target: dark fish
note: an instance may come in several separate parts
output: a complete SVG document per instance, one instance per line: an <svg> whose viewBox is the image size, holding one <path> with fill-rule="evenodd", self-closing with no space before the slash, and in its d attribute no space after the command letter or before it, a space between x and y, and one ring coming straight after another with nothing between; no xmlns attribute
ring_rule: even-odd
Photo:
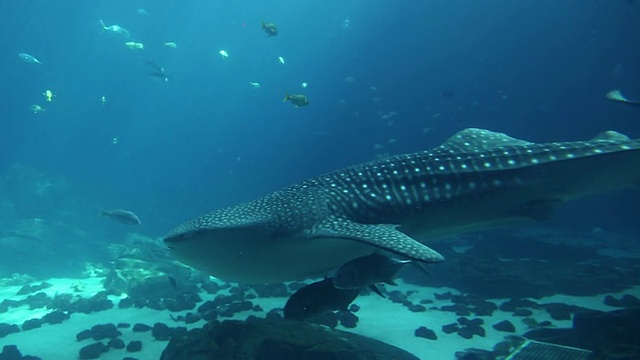
<svg viewBox="0 0 640 360"><path fill-rule="evenodd" d="M297 108L303 106L308 106L309 102L308 98L304 95L295 94L293 95L286 94L284 100L283 98L283 102L289 101Z"/></svg>
<svg viewBox="0 0 640 360"><path fill-rule="evenodd" d="M151 67L155 70L150 73L150 76L154 77L159 78L166 82L170 81L171 79L172 74L167 74L164 68L152 61L148 60L147 59L147 64L151 66Z"/></svg>
<svg viewBox="0 0 640 360"><path fill-rule="evenodd" d="M344 310L351 304L360 293L362 289L338 289L334 287L332 278L325 278L324 280L313 283L302 288L295 292L287 301L284 308L284 318L288 320L305 320L312 317L329 311Z"/></svg>
<svg viewBox="0 0 640 360"><path fill-rule="evenodd" d="M141 224L141 222L137 215L130 211L125 210L121 209L114 209L112 210L101 210L98 216L104 217L108 217L114 220L124 224L131 225L137 225Z"/></svg>
<svg viewBox="0 0 640 360"><path fill-rule="evenodd" d="M268 37L279 35L278 34L277 26L273 23L265 23L263 20L262 23L262 28L268 35Z"/></svg>
<svg viewBox="0 0 640 360"><path fill-rule="evenodd" d="M339 289L354 289L366 287L380 283L386 283L392 285L396 285L393 279L399 270L406 264L410 263L410 260L401 260L377 252L372 254L356 258L344 264L337 270L333 280L334 286Z"/></svg>

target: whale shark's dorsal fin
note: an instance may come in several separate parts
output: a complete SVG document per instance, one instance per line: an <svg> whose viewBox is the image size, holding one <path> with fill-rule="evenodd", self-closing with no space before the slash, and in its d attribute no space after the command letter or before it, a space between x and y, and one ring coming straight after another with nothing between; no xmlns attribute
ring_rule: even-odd
<svg viewBox="0 0 640 360"><path fill-rule="evenodd" d="M364 224L358 223L345 219L333 216L329 216L311 230L308 236L315 237L327 237L347 239L362 242L406 257L412 260L424 262L436 262L443 261L444 257L434 250L397 230L397 225L385 224Z"/></svg>
<svg viewBox="0 0 640 360"><path fill-rule="evenodd" d="M592 140L593 141L601 140L610 141L627 141L631 139L627 136L618 132L609 130L601 133L595 136Z"/></svg>
<svg viewBox="0 0 640 360"><path fill-rule="evenodd" d="M439 147L436 149L440 150L459 153L460 152L466 153L471 152L475 152L491 150L503 146L523 146L530 145L533 143L514 138L502 133L476 128L469 128L458 132L452 136Z"/></svg>

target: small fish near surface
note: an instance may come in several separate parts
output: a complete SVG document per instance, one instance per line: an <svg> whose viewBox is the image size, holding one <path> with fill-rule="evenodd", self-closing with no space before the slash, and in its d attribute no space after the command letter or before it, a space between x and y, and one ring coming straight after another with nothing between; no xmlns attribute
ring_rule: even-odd
<svg viewBox="0 0 640 360"><path fill-rule="evenodd" d="M555 207L564 202L607 191L640 186L640 141L612 131L605 132L588 141L533 143L483 129L471 128L456 133L441 145L426 151L394 156L338 170L305 180L255 200L202 215L177 227L164 237L164 242L178 259L223 280L247 283L273 283L321 276L356 258L382 250L419 262L437 262L445 260L443 256L427 245L430 239L486 229L530 223L548 218Z"/></svg>
<svg viewBox="0 0 640 360"><path fill-rule="evenodd" d="M272 23L265 23L263 20L262 23L262 29L267 33L268 37L277 36L278 34L278 30L276 24Z"/></svg>
<svg viewBox="0 0 640 360"><path fill-rule="evenodd" d="M31 55L26 53L19 53L18 56L24 61L28 63L41 64L42 64L38 59Z"/></svg>
<svg viewBox="0 0 640 360"><path fill-rule="evenodd" d="M290 101L296 109L297 108L309 105L309 101L307 97L304 95L297 94L289 95L288 92L282 102Z"/></svg>
<svg viewBox="0 0 640 360"><path fill-rule="evenodd" d="M126 29L118 25L111 25L107 26L102 20L100 20L100 24L102 27L102 31L104 32L108 32L121 35L128 39L129 37L130 39L130 32Z"/></svg>
<svg viewBox="0 0 640 360"><path fill-rule="evenodd" d="M100 210L99 216L103 217L107 217L115 221L128 225L137 225L141 224L141 222L137 215L130 211L121 209L113 209L111 210Z"/></svg>
<svg viewBox="0 0 640 360"><path fill-rule="evenodd" d="M305 320L329 311L347 310L347 307L357 298L362 289L337 289L333 284L333 278L325 278L325 279L308 285L295 292L287 301L284 308L284 318L287 320L296 320L300 321Z"/></svg>

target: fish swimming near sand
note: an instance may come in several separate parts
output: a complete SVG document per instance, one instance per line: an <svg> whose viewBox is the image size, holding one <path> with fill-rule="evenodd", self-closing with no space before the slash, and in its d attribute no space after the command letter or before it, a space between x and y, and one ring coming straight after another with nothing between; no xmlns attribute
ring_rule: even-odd
<svg viewBox="0 0 640 360"><path fill-rule="evenodd" d="M99 216L103 217L107 217L118 222L129 225L137 225L141 224L141 222L137 215L130 211L121 209L113 209L111 210L100 210Z"/></svg>
<svg viewBox="0 0 640 360"><path fill-rule="evenodd" d="M421 152L396 156L346 168L303 181L253 201L208 213L178 226L163 239L178 260L224 280L248 283L272 283L324 275L349 261L382 249L412 260L423 262L443 262L443 256L426 245L430 238L541 220L549 217L553 208L564 202L601 192L640 185L640 141L612 131L603 133L588 141L533 143L486 130L472 128L461 131L436 148Z"/></svg>
<svg viewBox="0 0 640 360"><path fill-rule="evenodd" d="M284 318L287 320L305 320L329 311L347 310L347 307L357 298L362 289L339 289L334 286L332 278L326 278L322 280L305 286L293 293L287 301L284 307Z"/></svg>

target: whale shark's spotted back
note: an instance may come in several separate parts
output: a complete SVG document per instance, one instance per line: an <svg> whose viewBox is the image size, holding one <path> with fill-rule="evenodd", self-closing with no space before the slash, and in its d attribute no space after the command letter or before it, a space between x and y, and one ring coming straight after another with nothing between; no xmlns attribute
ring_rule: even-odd
<svg viewBox="0 0 640 360"><path fill-rule="evenodd" d="M397 156L344 169L321 176L311 181L327 189L333 200L332 211L345 211L351 216L357 216L359 221L379 221L381 216L411 212L419 212L425 206L432 203L446 203L469 195L478 196L514 185L527 180L518 177L518 169L528 169L545 164L636 149L640 148L640 141L631 139L621 134L612 131L604 133L590 141L548 143L538 144L516 139L503 134L480 129L466 129L454 135L442 145L432 150Z"/></svg>
<svg viewBox="0 0 640 360"><path fill-rule="evenodd" d="M422 243L431 236L451 234L507 224L514 220L526 218L540 219L545 217L557 203L593 193L640 184L640 140L632 140L616 132L606 132L589 141L536 144L482 129L466 129L456 134L440 146L430 150L412 154L400 155L347 168L304 181L251 202L209 213L177 227L165 238L165 242L186 262L207 269L215 276L245 282L264 282L290 280L328 271L349 260L380 248L420 261L440 261L444 257Z"/></svg>

